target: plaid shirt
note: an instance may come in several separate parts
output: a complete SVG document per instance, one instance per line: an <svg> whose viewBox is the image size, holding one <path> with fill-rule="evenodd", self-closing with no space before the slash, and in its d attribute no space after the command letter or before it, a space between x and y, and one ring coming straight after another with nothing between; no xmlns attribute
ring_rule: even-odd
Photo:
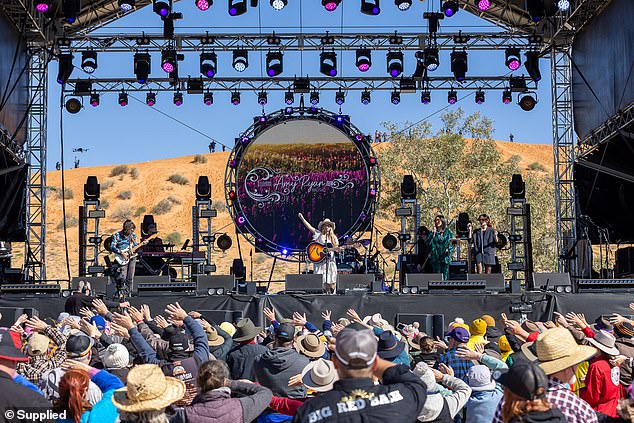
<svg viewBox="0 0 634 423"><path fill-rule="evenodd" d="M24 362L16 363L16 372L22 375L34 384L39 385L41 377L45 372L60 366L66 359L65 343L67 338L56 328L48 326L43 332L57 347L51 357L47 354L39 356L33 356L29 357L29 362Z"/></svg>
<svg viewBox="0 0 634 423"><path fill-rule="evenodd" d="M456 348L452 348L447 350L444 354L442 354L438 360L438 363L442 363L450 367L454 370L454 376L460 379L466 383L468 383L468 374L470 369L474 364L472 361L463 359L456 356Z"/></svg>
<svg viewBox="0 0 634 423"><path fill-rule="evenodd" d="M568 387L565 383L553 377L548 376L548 385L547 398L550 403L560 409L568 423L598 423L597 416L594 410L584 401L575 395ZM502 410L504 400L502 399L498 404L494 418L492 423L502 423Z"/></svg>

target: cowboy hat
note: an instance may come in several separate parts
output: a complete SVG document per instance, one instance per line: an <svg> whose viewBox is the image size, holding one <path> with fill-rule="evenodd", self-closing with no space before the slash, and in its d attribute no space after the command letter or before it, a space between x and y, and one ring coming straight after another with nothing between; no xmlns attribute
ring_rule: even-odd
<svg viewBox="0 0 634 423"><path fill-rule="evenodd" d="M381 314L380 313L376 313L372 315L366 316L362 319L364 324L371 326L375 326L384 328L390 324L384 319L383 319Z"/></svg>
<svg viewBox="0 0 634 423"><path fill-rule="evenodd" d="M594 338L586 338L587 341L593 346L605 353L612 356L616 356L620 354L619 350L615 346L615 337L611 334L602 330L601 330L596 333Z"/></svg>
<svg viewBox="0 0 634 423"><path fill-rule="evenodd" d="M256 327L250 318L244 318L236 323L236 330L233 336L233 340L237 342L241 342L246 341L253 339L258 336L262 329L261 327Z"/></svg>
<svg viewBox="0 0 634 423"><path fill-rule="evenodd" d="M302 371L302 381L305 386L310 389L317 392L324 392L332 390L333 385L339 378L333 362L322 358L321 358L308 364Z"/></svg>
<svg viewBox="0 0 634 423"><path fill-rule="evenodd" d="M325 344L320 340L318 336L313 333L309 333L298 337L294 341L294 347L296 351L305 356L311 358L318 358L323 356L326 350Z"/></svg>
<svg viewBox="0 0 634 423"><path fill-rule="evenodd" d="M378 337L378 356L383 359L390 360L395 358L399 356L403 351L405 347L405 343L398 340L394 335L394 334L388 331L383 331Z"/></svg>
<svg viewBox="0 0 634 423"><path fill-rule="evenodd" d="M327 218L319 222L318 226L318 230L323 233L322 228L325 226L331 226L332 230L334 231L336 227L336 224L332 221L329 219Z"/></svg>
<svg viewBox="0 0 634 423"><path fill-rule="evenodd" d="M577 344L569 330L562 328L553 328L540 335L535 343L537 356L540 366L548 376L565 369L569 368L589 359L597 353L597 349L591 346Z"/></svg>
<svg viewBox="0 0 634 423"><path fill-rule="evenodd" d="M407 338L407 342L409 346L413 349L418 350L420 350L420 339L425 335L421 335L419 334L415 336L408 336Z"/></svg>
<svg viewBox="0 0 634 423"><path fill-rule="evenodd" d="M225 340L220 335L219 337L217 330L212 327L207 331L208 346L213 346L211 347L219 346L223 344Z"/></svg>
<svg viewBox="0 0 634 423"><path fill-rule="evenodd" d="M166 377L163 373L159 366L152 364L142 364L131 369L127 377L127 386L117 390L113 393L112 401L117 409L127 412L156 411L161 410L183 397L185 393L185 384L181 380L171 377Z"/></svg>

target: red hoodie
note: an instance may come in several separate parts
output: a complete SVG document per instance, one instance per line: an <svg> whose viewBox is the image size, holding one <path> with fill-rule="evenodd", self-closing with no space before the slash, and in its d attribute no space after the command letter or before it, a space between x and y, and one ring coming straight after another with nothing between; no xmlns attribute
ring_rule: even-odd
<svg viewBox="0 0 634 423"><path fill-rule="evenodd" d="M623 387L619 384L620 372L619 367L612 367L608 361L608 358L603 354L591 360L585 380L586 388L580 391L580 395L594 410L612 417L618 417L616 409L619 402L624 396L625 393Z"/></svg>

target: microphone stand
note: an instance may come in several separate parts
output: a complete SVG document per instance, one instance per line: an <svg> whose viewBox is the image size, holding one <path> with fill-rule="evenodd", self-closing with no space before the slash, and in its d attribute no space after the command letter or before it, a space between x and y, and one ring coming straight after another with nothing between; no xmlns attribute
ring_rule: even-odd
<svg viewBox="0 0 634 423"><path fill-rule="evenodd" d="M250 268L251 266L250 272L250 282L253 282L253 249L251 249L250 252Z"/></svg>

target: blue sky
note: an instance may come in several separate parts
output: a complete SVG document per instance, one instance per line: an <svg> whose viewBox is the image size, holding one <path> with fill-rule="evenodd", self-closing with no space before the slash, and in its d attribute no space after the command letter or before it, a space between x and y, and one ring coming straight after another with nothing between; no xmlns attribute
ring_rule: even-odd
<svg viewBox="0 0 634 423"><path fill-rule="evenodd" d="M207 152L208 136L230 146L234 138L251 124L252 117L261 113L255 93L243 92L241 105L230 105L230 93L215 93L214 105L208 108L202 104L202 96L185 96L183 106L173 106L171 93L159 93L156 107L164 115L144 104L145 93L130 93L130 103L126 108L117 105L117 93L102 94L100 107L92 108L85 98L85 107L79 114L71 115L64 111L63 120L66 168L71 168L74 156L73 148L89 148L88 152L80 155L81 167L145 161ZM335 12L327 12L318 0L289 0L288 6L281 11L274 11L266 0L256 9L250 8L245 15L234 17L228 16L226 1L217 0L209 10L202 12L195 7L193 0L176 2L173 10L184 13L183 19L175 23L175 33L269 33L274 29L277 33L292 32L349 32L388 33L397 30L401 32L426 32L426 22L421 15L433 5L437 8L438 1L416 1L408 11L400 12L392 1L382 0L380 15L373 17L360 14L358 0L344 0ZM475 104L472 92L460 91L457 105L469 112L479 111L494 120L495 139L508 140L509 133L514 133L516 142L533 143L551 143L551 115L549 61L543 58L540 64L543 78L538 91L539 102L532 112L524 112L516 104L502 105L500 91L487 92L486 102L479 106ZM401 104L394 106L389 102L389 92L372 92L372 103L366 106L360 104L358 91L351 91L342 109L363 132L374 133L382 121L415 122L426 119L435 125L442 109L448 108L446 91L433 91L431 105L420 104L420 94L401 94ZM56 82L57 62L51 64L49 76L48 147L48 165L51 170L60 159L60 87ZM162 33L162 22L149 6L128 15L99 31L110 34L127 33ZM94 78L133 77L133 53L99 53L99 69L93 74ZM509 71L504 64L504 50L491 52L473 51L469 53L469 75L503 75ZM318 75L318 53L313 51L286 53L284 57L284 75ZM453 17L441 21L441 32L484 32L501 30L462 10ZM339 54L339 75L358 76L353 53ZM181 77L199 75L198 54L192 54L179 64ZM217 52L219 57L218 76L237 75L231 66L231 52ZM249 67L243 75L260 76L263 60L260 54L250 52ZM367 75L379 75L385 72L384 52L374 52L373 66ZM265 111L270 112L283 108L283 92L271 92ZM321 94L320 107L336 110L333 91ZM449 52L441 52L441 66L434 74L450 75ZM160 67L160 54L153 54L151 77L165 77ZM411 74L415 66L414 52L405 52L405 74ZM89 76L80 69L80 55L76 55L73 78ZM196 130L168 118L164 113Z"/></svg>

